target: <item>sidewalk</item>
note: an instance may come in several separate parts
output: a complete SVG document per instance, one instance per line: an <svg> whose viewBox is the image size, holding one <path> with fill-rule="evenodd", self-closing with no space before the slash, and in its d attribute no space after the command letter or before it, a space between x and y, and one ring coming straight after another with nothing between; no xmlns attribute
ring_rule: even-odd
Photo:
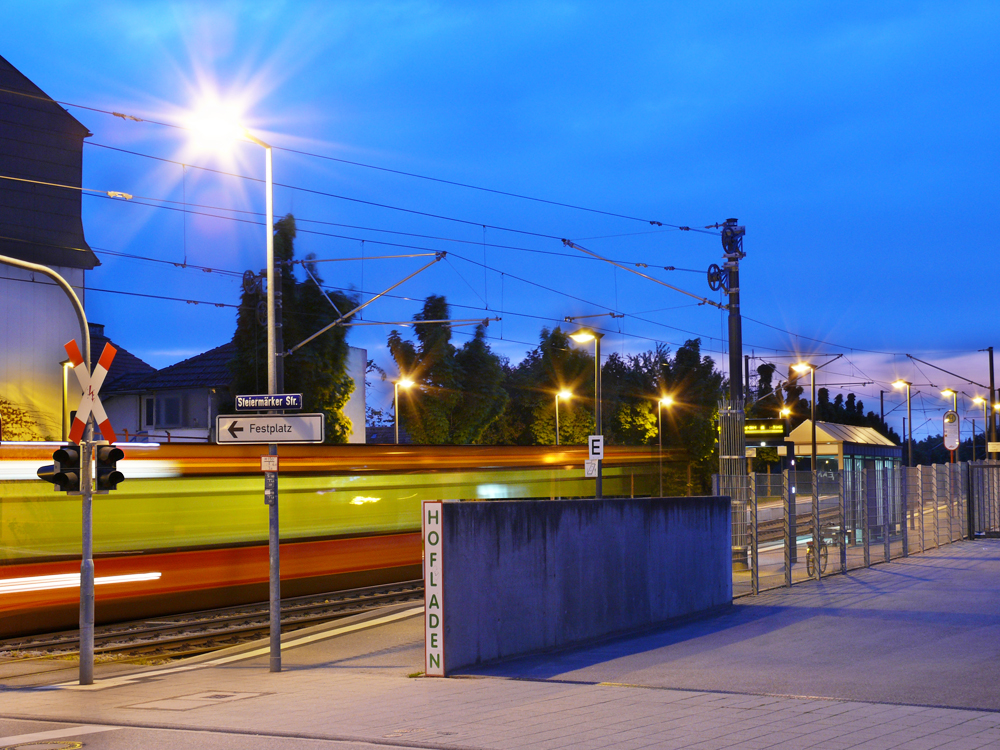
<svg viewBox="0 0 1000 750"><path fill-rule="evenodd" d="M442 748L698 748L703 750L811 747L926 750L1000 747L1000 692L996 677L1000 645L1000 539L953 544L925 554L739 601L730 612L708 620L559 653L527 658L450 679L413 678L423 667L420 609L400 607L377 623L345 633L345 622L290 634L281 674L270 674L266 649L224 652L172 666L102 679L92 687L0 688L0 747L47 740L76 740L88 748L162 747L249 748L356 748L379 746Z"/></svg>

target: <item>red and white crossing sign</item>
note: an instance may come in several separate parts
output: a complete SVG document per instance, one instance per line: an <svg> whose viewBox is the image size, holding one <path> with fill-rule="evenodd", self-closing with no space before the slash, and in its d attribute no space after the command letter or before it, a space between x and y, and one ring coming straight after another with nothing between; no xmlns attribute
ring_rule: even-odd
<svg viewBox="0 0 1000 750"><path fill-rule="evenodd" d="M89 415L93 415L105 440L111 443L116 442L116 437L98 394L117 351L110 343L106 343L97 365L91 375L75 340L70 340L65 347L74 371L83 390L83 394L68 438L78 445L84 433Z"/></svg>

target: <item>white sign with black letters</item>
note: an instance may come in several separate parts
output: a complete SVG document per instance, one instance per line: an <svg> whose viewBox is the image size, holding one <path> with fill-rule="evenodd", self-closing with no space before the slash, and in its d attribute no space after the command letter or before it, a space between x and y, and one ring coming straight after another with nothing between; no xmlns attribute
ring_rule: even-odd
<svg viewBox="0 0 1000 750"><path fill-rule="evenodd" d="M592 435L588 437L588 459L602 460L604 457L604 440L603 435Z"/></svg>
<svg viewBox="0 0 1000 750"><path fill-rule="evenodd" d="M439 501L427 501L422 503L422 523L424 550L425 626L425 675L445 677L443 613L442 557L443 503Z"/></svg>

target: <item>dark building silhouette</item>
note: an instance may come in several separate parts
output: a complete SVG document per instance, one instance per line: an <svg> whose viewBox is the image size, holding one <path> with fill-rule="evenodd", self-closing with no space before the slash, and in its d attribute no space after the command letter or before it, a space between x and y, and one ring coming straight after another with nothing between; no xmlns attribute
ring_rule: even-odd
<svg viewBox="0 0 1000 750"><path fill-rule="evenodd" d="M81 216L81 192L83 139L92 135L85 127L5 59L0 56L0 176L0 254L44 265L89 270L100 263L84 238Z"/></svg>

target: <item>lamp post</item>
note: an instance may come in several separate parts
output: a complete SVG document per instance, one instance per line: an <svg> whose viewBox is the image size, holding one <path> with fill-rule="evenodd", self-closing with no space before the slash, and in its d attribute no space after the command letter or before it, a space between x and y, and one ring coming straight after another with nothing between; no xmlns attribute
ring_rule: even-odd
<svg viewBox="0 0 1000 750"><path fill-rule="evenodd" d="M589 328L581 328L569 336L578 343L585 343L593 340L595 344L595 418L597 435L602 435L601 386L600 342L604 334ZM602 460L598 458L595 499L602 499Z"/></svg>
<svg viewBox="0 0 1000 750"><path fill-rule="evenodd" d="M815 366L810 363L803 362L792 366L794 371L801 374L810 372L811 388L810 413L811 429L811 470L813 530L813 546L815 558L814 573L815 578L819 579L821 575L819 554L821 537L820 532L820 518L819 495L817 483L818 476L817 469L817 451L815 405L816 397Z"/></svg>
<svg viewBox="0 0 1000 750"><path fill-rule="evenodd" d="M555 393L555 445L560 446L559 406L560 399L569 400L573 395L569 390L563 390Z"/></svg>
<svg viewBox="0 0 1000 750"><path fill-rule="evenodd" d="M658 454L659 458L658 462L659 466L659 496L663 498L662 475L662 406L670 406L675 402L671 396L663 396L658 401Z"/></svg>
<svg viewBox="0 0 1000 750"><path fill-rule="evenodd" d="M905 387L906 391L907 417L908 432L907 441L907 463L908 467L913 467L912 444L912 425L911 402L911 394L912 382L901 380L897 380L891 384L897 388Z"/></svg>
<svg viewBox="0 0 1000 750"><path fill-rule="evenodd" d="M987 426L989 419L989 404L988 399L978 396L972 399L974 404L980 404L983 406L984 416L984 442L988 442L987 430ZM975 461L975 438L974 427L973 430L973 461ZM984 458L988 458L988 454L984 449Z"/></svg>
<svg viewBox="0 0 1000 750"><path fill-rule="evenodd" d="M277 393L276 372L275 298L273 227L273 194L272 147L253 135L229 116L219 112L210 113L206 112L192 120L192 129L205 138L216 143L236 141L242 138L262 147L265 152L265 196L266 208L265 231L266 236L267 324L267 378L268 396ZM270 672L281 672L280 568L280 541L277 472L271 474L272 480L269 506L269 622ZM277 445L273 443L269 445L269 455L277 456Z"/></svg>
<svg viewBox="0 0 1000 750"><path fill-rule="evenodd" d="M398 397L399 387L401 386L408 389L414 385L413 381L403 378L398 380L394 381L394 416L395 438L395 444L399 445L399 420Z"/></svg>

